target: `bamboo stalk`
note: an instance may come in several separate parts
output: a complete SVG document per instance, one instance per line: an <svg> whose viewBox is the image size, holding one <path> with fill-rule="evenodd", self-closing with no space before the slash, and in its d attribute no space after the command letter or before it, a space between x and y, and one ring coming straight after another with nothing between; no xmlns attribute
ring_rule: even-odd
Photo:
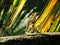
<svg viewBox="0 0 60 45"><path fill-rule="evenodd" d="M50 32L54 32L59 22L60 17L60 13L59 15L52 25L49 31Z"/></svg>
<svg viewBox="0 0 60 45"><path fill-rule="evenodd" d="M18 17L18 15L22 9L26 1L27 0L22 0L21 3L20 2L17 8L10 21L6 27L3 33L2 32L2 37L7 30L8 29L11 27L16 17L17 15Z"/></svg>
<svg viewBox="0 0 60 45"><path fill-rule="evenodd" d="M55 4L56 4L57 0L50 0L50 1L42 14L38 19L34 25L34 29L37 30L38 30L39 25L41 25L41 24L47 16L51 11Z"/></svg>
<svg viewBox="0 0 60 45"><path fill-rule="evenodd" d="M14 0L12 5L10 7L7 13L10 14L13 10L18 1L19 0Z"/></svg>
<svg viewBox="0 0 60 45"><path fill-rule="evenodd" d="M10 21L8 25L10 26L5 27L7 28L6 29L12 26L13 22L14 21L16 17L22 9L26 1L27 0L22 1L24 0L22 0L18 7L17 8L15 12ZM9 25L9 24L10 24L11 25Z"/></svg>
<svg viewBox="0 0 60 45"><path fill-rule="evenodd" d="M56 5L54 7L48 16L46 17L46 19L43 21L42 25L40 26L40 28L39 28L39 33L41 31L41 32L47 32L48 28L50 27L52 21L48 19L49 16L53 15L55 18L56 14L58 11L60 7L59 5L60 5L60 1L57 1ZM48 19L48 20L47 19ZM47 20L47 21L46 20ZM51 21L51 22L50 22ZM49 24L50 24L50 25ZM45 31L46 30L46 31Z"/></svg>
<svg viewBox="0 0 60 45"><path fill-rule="evenodd" d="M55 31L56 32L58 32L60 29L60 23L59 23Z"/></svg>
<svg viewBox="0 0 60 45"><path fill-rule="evenodd" d="M44 25L41 30L41 33L46 32L47 32L53 20L54 16L55 15L51 15Z"/></svg>

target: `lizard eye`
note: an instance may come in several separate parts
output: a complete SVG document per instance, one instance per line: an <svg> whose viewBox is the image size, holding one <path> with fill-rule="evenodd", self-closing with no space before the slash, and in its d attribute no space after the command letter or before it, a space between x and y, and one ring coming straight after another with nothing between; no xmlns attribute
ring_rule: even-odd
<svg viewBox="0 0 60 45"><path fill-rule="evenodd" d="M34 23L33 21L32 23Z"/></svg>

